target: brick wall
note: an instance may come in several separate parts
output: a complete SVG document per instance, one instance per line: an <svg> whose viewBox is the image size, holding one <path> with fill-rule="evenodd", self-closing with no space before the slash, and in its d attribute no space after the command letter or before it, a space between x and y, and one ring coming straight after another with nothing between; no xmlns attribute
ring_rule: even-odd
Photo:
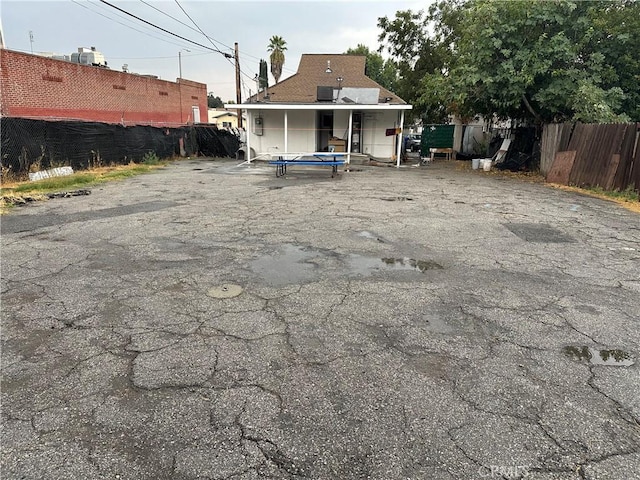
<svg viewBox="0 0 640 480"><path fill-rule="evenodd" d="M71 119L131 125L141 124L156 125L175 125L193 122L192 106L199 106L201 122L207 122L207 85L182 79L180 84L102 68L77 64L8 50L0 50L1 115L10 117L52 119Z"/></svg>

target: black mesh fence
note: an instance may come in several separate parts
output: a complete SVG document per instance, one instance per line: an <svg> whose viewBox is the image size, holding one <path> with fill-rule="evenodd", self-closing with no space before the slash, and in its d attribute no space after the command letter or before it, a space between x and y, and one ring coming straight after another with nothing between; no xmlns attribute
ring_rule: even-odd
<svg viewBox="0 0 640 480"><path fill-rule="evenodd" d="M232 133L205 125L189 126L178 128L163 128L147 126L126 126L92 122L48 121L6 117L0 119L1 147L1 172L23 177L27 172L62 166L72 166L75 171L100 166L141 162L151 152L161 159L182 155L192 156L201 155L216 157L234 157L239 147L238 138Z"/></svg>

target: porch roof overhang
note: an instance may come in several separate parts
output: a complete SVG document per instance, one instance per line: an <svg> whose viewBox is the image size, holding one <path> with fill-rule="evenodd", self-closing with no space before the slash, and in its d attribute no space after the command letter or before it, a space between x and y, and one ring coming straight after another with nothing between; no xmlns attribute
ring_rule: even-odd
<svg viewBox="0 0 640 480"><path fill-rule="evenodd" d="M364 111L369 110L386 110L390 111L405 110L411 110L413 105L403 104L344 104L322 103L298 104L255 103L249 103L245 104L225 104L225 108L233 109L258 110L347 110L345 111L354 110Z"/></svg>

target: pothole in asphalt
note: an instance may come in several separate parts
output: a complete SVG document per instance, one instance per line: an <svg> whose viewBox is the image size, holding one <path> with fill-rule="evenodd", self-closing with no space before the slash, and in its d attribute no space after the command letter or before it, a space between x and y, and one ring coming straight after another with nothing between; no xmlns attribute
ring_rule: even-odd
<svg viewBox="0 0 640 480"><path fill-rule="evenodd" d="M214 298L221 299L237 297L242 293L243 289L241 286L233 284L223 284L212 288L208 290L207 295Z"/></svg>
<svg viewBox="0 0 640 480"><path fill-rule="evenodd" d="M267 190L278 190L283 188L283 186L271 186L267 188L269 189Z"/></svg>
<svg viewBox="0 0 640 480"><path fill-rule="evenodd" d="M603 349L599 350L591 347L583 346L566 346L563 350L566 356L578 361L588 362L593 365L616 366L623 366L625 367L633 365L635 362L634 358L628 353L619 349Z"/></svg>
<svg viewBox="0 0 640 480"><path fill-rule="evenodd" d="M379 272L388 271L412 271L424 273L429 270L443 269L442 265L430 260L418 260L406 257L400 258L386 257L380 258L370 257L354 254L349 254L347 258L351 271L356 274L366 276Z"/></svg>

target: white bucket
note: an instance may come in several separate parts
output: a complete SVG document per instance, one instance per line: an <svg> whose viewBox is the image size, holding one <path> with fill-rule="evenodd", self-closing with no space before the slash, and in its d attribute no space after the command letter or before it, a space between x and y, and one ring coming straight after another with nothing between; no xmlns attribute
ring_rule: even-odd
<svg viewBox="0 0 640 480"><path fill-rule="evenodd" d="M491 170L492 160L490 159L485 159L483 162L483 163L482 167L484 171L489 171Z"/></svg>
<svg viewBox="0 0 640 480"><path fill-rule="evenodd" d="M479 168L480 164L480 158L473 158L472 161L472 168L473 170L477 170Z"/></svg>

